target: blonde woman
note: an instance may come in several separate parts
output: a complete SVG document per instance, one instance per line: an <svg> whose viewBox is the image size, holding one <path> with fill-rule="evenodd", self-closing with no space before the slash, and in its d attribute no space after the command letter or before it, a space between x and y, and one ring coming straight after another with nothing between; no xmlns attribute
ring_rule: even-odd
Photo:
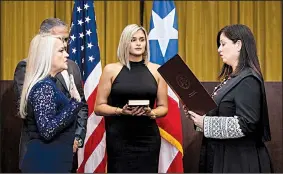
<svg viewBox="0 0 283 174"><path fill-rule="evenodd" d="M106 143L108 159L107 171L111 173L138 172L144 172L157 173L161 140L158 127L155 120L166 115L168 110L167 97L167 86L165 82L157 71L158 65L149 62L149 49L147 33L145 29L135 24L132 24L125 27L121 35L117 53L119 62L107 65L104 69L99 83L95 107L95 114L105 116L106 132ZM150 100L149 108L140 106L134 107L127 106L128 100Z"/></svg>
<svg viewBox="0 0 283 174"><path fill-rule="evenodd" d="M25 153L21 167L22 172L26 173L35 172L70 172L72 167L73 153L73 144L75 133L75 122L77 113L81 107L82 103L73 98L70 101L56 86L56 78L54 78L56 74L68 68L67 61L68 54L67 53L62 39L58 36L39 34L34 37L30 46L27 62L27 68L20 103L20 114L23 119L25 119L24 123L27 127L27 132L30 141L27 144L27 152ZM72 96L76 96L76 88L73 88L70 92Z"/></svg>

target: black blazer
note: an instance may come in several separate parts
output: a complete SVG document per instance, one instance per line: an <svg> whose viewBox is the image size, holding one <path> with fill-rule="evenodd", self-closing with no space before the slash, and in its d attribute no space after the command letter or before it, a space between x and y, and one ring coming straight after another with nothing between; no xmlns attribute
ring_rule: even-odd
<svg viewBox="0 0 283 174"><path fill-rule="evenodd" d="M219 113L219 106L221 102L225 99L228 93L232 92L235 87L244 79L251 76L253 77L259 82L262 95L262 100L260 114L260 125L260 131L256 133L260 136L263 141L263 142L271 140L271 136L269 122L268 110L266 96L265 88L263 79L254 71L250 68L245 68L244 70L240 72L241 73L234 77L226 84L221 93L214 97L214 100L218 106L218 107L208 113L207 115L218 115ZM240 109L244 110L248 110L248 108L241 107L243 108ZM240 91L244 93L248 91ZM252 99L250 102L253 103Z"/></svg>
<svg viewBox="0 0 283 174"><path fill-rule="evenodd" d="M86 130L88 114L88 108L84 95L82 84L81 76L79 68L75 62L71 60L68 59L68 70L67 70L69 74L73 74L75 84L80 95L83 106L78 113L76 129L75 135L80 138L84 141L86 134ZM26 59L25 59L21 61L20 61L17 66L15 70L14 77L14 91L18 100L20 99L23 86L26 68ZM56 76L57 80L56 85L60 91L61 90L69 99L70 95L64 79L61 73L58 73ZM22 159L25 152L25 146L28 140L27 134L26 136L24 132L24 126L21 133L20 148L20 163ZM19 107L19 103L18 101L18 105Z"/></svg>

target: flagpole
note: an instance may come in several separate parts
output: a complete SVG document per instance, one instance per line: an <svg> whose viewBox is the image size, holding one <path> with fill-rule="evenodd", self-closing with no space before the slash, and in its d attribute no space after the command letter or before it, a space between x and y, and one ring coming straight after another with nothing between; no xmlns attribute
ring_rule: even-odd
<svg viewBox="0 0 283 174"><path fill-rule="evenodd" d="M57 17L56 14L56 0L54 0L54 13L55 19Z"/></svg>
<svg viewBox="0 0 283 174"><path fill-rule="evenodd" d="M144 7L144 0L140 0L140 25L143 26L143 21Z"/></svg>

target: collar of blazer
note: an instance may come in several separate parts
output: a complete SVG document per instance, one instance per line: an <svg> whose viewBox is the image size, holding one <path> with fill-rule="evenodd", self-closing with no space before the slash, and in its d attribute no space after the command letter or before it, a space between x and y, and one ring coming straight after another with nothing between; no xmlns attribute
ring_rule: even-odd
<svg viewBox="0 0 283 174"><path fill-rule="evenodd" d="M218 93L215 97L214 95L214 101L215 101L217 105L219 105L224 96L232 89L241 81L246 77L251 76L249 75L253 75L253 74L250 68L247 68L243 70L240 74L235 77L232 78L228 81L227 82Z"/></svg>
<svg viewBox="0 0 283 174"><path fill-rule="evenodd" d="M57 74L56 76L57 78L66 90L69 91L70 81L70 75L73 74L73 62L72 64L70 59L68 59L68 69L63 71L62 72Z"/></svg>
<svg viewBox="0 0 283 174"><path fill-rule="evenodd" d="M70 84L69 80L70 82L69 77L69 72L68 74L67 70L66 70L62 71L63 72L57 74L56 77L62 85L68 92L69 90L69 84Z"/></svg>

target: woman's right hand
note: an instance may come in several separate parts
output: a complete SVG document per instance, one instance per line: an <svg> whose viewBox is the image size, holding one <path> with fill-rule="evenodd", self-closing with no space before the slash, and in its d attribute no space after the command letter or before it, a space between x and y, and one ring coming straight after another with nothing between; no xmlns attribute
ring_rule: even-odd
<svg viewBox="0 0 283 174"><path fill-rule="evenodd" d="M187 117L189 115L188 111L190 110L185 106L187 105L183 105L183 108L184 112L186 115Z"/></svg>
<svg viewBox="0 0 283 174"><path fill-rule="evenodd" d="M77 100L79 102L81 102L81 98L78 91L74 81L74 78L72 74L70 76L70 88L69 92L71 96L71 98L73 98Z"/></svg>
<svg viewBox="0 0 283 174"><path fill-rule="evenodd" d="M132 110L131 109L128 105L127 103L126 105L123 105L125 106L121 109L120 114L125 115L131 115L132 114Z"/></svg>
<svg viewBox="0 0 283 174"><path fill-rule="evenodd" d="M183 105L183 109L186 117L191 119L191 117L189 116L191 116L189 112L189 109L185 106L187 105Z"/></svg>
<svg viewBox="0 0 283 174"><path fill-rule="evenodd" d="M128 104L127 104L122 108L121 113L121 114L125 115L140 116L144 114L145 113L144 108L144 107L137 106L133 107L132 106L128 106Z"/></svg>

